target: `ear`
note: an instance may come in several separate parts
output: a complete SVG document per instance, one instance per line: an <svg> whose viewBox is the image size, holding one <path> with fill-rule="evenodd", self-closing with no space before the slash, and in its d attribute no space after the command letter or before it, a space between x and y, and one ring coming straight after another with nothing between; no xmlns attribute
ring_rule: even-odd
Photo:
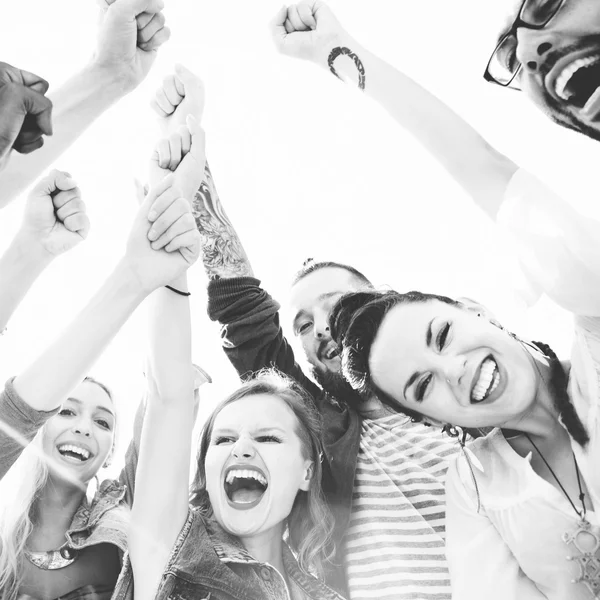
<svg viewBox="0 0 600 600"><path fill-rule="evenodd" d="M461 297L456 299L461 305L469 311L488 320L496 320L494 313L482 304L470 298L466 297Z"/></svg>
<svg viewBox="0 0 600 600"><path fill-rule="evenodd" d="M305 464L305 471L304 478L300 485L299 489L303 491L308 491L310 488L313 476L314 476L314 462L307 460Z"/></svg>

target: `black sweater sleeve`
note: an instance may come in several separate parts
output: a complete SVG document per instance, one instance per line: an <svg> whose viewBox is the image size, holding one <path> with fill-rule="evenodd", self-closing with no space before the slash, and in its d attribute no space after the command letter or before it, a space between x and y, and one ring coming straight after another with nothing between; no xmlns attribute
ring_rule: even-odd
<svg viewBox="0 0 600 600"><path fill-rule="evenodd" d="M293 351L283 334L279 318L279 303L260 287L260 280L249 277L221 278L210 281L208 289L208 314L211 319L221 324L221 335L223 348L230 361L241 377L245 378L264 368L275 367L301 384L311 395L317 404L322 394L318 386L307 377L295 360Z"/></svg>

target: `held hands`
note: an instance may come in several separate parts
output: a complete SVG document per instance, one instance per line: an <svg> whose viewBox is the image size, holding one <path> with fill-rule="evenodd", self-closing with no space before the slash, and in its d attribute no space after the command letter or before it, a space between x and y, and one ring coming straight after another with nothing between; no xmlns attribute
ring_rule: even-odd
<svg viewBox="0 0 600 600"><path fill-rule="evenodd" d="M62 171L54 170L36 184L26 202L23 221L19 235L27 241L27 247L33 250L40 249L46 257L55 257L71 249L88 236L90 225L85 205L81 197L81 193L75 182L68 173Z"/></svg>
<svg viewBox="0 0 600 600"><path fill-rule="evenodd" d="M14 67L0 61L0 165L7 157L12 148L21 153L29 153L41 147L44 142L42 135L52 135L52 123L51 119L52 103L45 95L48 89L48 82L34 74Z"/></svg>
<svg viewBox="0 0 600 600"><path fill-rule="evenodd" d="M148 293L161 286L168 284L184 273L200 256L200 236L191 209L190 202L183 198L181 191L175 184L174 174L170 174L150 189L141 205L133 225L127 245L125 260L143 288Z"/></svg>
<svg viewBox="0 0 600 600"><path fill-rule="evenodd" d="M166 138L159 141L153 153L149 167L149 181L151 186L155 185L173 171L175 184L185 199L191 204L193 198L203 179L206 161L205 154L205 135L203 130L192 115L188 115L184 125L180 126Z"/></svg>
<svg viewBox="0 0 600 600"><path fill-rule="evenodd" d="M135 88L147 75L156 57L158 48L170 38L170 30L165 25L165 19L162 10L164 6L163 0L99 0L103 10L103 14L99 31L97 49L93 64L108 69L113 76L123 81L127 92Z"/></svg>
<svg viewBox="0 0 600 600"><path fill-rule="evenodd" d="M303 0L302 2L281 8L272 20L270 28L273 40L279 52L297 58L309 60L327 68L327 60L332 48L342 45L342 41L347 35L345 31L327 5L320 0Z"/></svg>

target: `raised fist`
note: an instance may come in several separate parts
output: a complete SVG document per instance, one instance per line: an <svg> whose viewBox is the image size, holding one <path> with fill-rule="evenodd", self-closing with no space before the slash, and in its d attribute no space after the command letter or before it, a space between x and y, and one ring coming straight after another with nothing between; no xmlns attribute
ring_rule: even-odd
<svg viewBox="0 0 600 600"><path fill-rule="evenodd" d="M202 183L206 161L205 152L205 133L193 116L188 115L184 125L179 126L176 131L159 141L153 153L149 167L149 185L155 185L173 171L175 184L180 191L183 197L191 203L196 191Z"/></svg>
<svg viewBox="0 0 600 600"><path fill-rule="evenodd" d="M162 10L164 6L163 0L100 0L103 12L94 61L96 65L109 70L115 78L122 81L126 91L134 89L147 75L156 57L158 48L170 38L170 30L165 25L165 20Z"/></svg>
<svg viewBox="0 0 600 600"><path fill-rule="evenodd" d="M202 119L205 101L205 90L201 79L182 65L176 65L174 74L167 76L153 98L151 105L154 110L159 116L159 122L163 136L167 137L171 134L176 132L180 126L185 126L188 114L192 116L200 123Z"/></svg>
<svg viewBox="0 0 600 600"><path fill-rule="evenodd" d="M305 1L282 8L276 14L271 23L271 35L279 52L293 57L312 61L323 66L327 66L327 59L332 49L342 43L342 39L347 36L337 19L326 4L320 0L305 0Z"/></svg>
<svg viewBox="0 0 600 600"><path fill-rule="evenodd" d="M81 192L69 173L54 170L35 185L26 202L23 221L19 235L26 237L30 246L40 248L50 256L57 256L69 250L88 236L90 224L86 211L86 207L81 197Z"/></svg>
<svg viewBox="0 0 600 600"><path fill-rule="evenodd" d="M44 142L42 135L52 135L52 123L51 119L52 103L45 95L49 86L47 81L32 73L14 67L6 63L0 62L0 163L6 158L11 149L24 153L29 153L41 147Z"/></svg>
<svg viewBox="0 0 600 600"><path fill-rule="evenodd" d="M191 212L191 206L174 183L174 175L169 175L150 189L139 209L128 240L125 260L143 288L149 293L155 289L174 280L185 272L200 256L200 236ZM155 212L152 222L148 219L151 211Z"/></svg>

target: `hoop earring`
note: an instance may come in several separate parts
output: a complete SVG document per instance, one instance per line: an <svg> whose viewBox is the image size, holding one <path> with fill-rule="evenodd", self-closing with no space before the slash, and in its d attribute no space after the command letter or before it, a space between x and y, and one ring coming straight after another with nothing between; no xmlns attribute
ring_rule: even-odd
<svg viewBox="0 0 600 600"><path fill-rule="evenodd" d="M476 492L477 500L477 513L479 513L481 509L481 502L479 490L475 475L473 468L472 462L465 446L467 436L467 432L462 427L449 424L446 424L442 430L448 436L456 439L460 447L461 451L467 462L471 476L472 481Z"/></svg>

